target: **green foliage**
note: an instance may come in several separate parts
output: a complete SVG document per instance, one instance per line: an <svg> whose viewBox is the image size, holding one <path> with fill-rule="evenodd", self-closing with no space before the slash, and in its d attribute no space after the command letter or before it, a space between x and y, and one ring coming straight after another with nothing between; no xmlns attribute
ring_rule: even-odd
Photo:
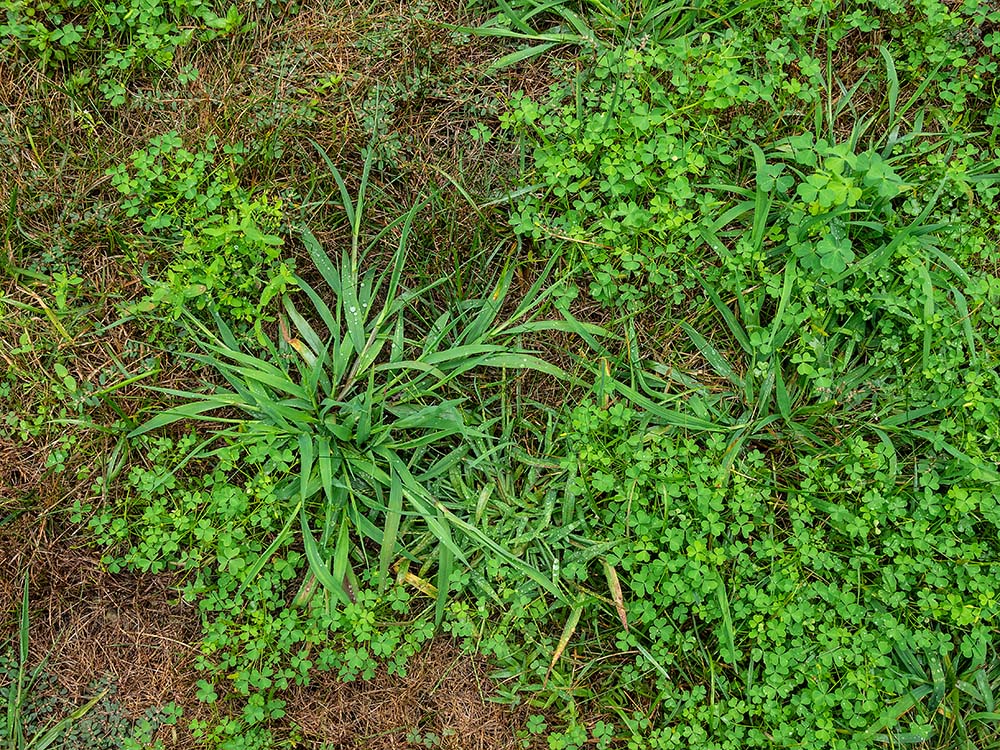
<svg viewBox="0 0 1000 750"><path fill-rule="evenodd" d="M245 163L246 148L240 143L219 147L216 139L210 136L201 148L192 152L185 148L177 132L171 132L151 140L146 148L132 154L131 165L121 165L109 171L114 186L124 197L122 205L127 216L142 220L144 231L169 241L181 237L180 247L165 270L150 282L153 291L139 307L143 311L157 310L175 321L185 308L219 312L228 320L245 326L261 319L272 298L284 292L292 280L291 265L282 258L283 239L278 235L284 216L281 200L270 200L266 194L254 196L240 186L235 170Z"/></svg>
<svg viewBox="0 0 1000 750"><path fill-rule="evenodd" d="M561 497L565 542L544 541L550 565L564 582L591 580L582 618L563 601L550 607L523 590L512 615L494 620L494 641L477 644L507 665L504 674L569 706L595 696L619 713L613 733L637 747L741 748L804 745L849 748L921 742L942 748L996 743L996 716L991 712L1000 557L994 515L1000 454L996 251L997 148L993 137L962 126L992 117L993 99L970 111L955 91L982 90L981 76L996 68L991 48L980 47L970 68L929 36L948 37L986 9L973 2L950 9L938 3L872 3L847 16L823 3L768 4L766 23L754 23L755 5L739 6L719 24L690 9L696 34L631 39L622 25L597 36L595 62L536 101L517 94L503 120L532 157L536 184L515 194L513 229L589 277L592 298L630 310L667 303L658 334L694 359L645 363L637 324L627 323L624 353L604 352L595 395L566 419L565 473L547 477ZM617 629L615 592L595 598L597 565L568 565L580 548L599 549L602 562L621 575L629 627ZM552 747L581 747L587 730L569 707L566 728L548 738ZM562 651L561 625L579 655L572 679L544 657ZM844 82L833 51L850 34L856 74ZM830 51L826 60L803 53L806 37L821 39ZM636 691L650 702L648 712L634 711ZM962 69L958 76L938 75L939 65ZM566 20L564 5L543 8ZM613 648L622 660L604 664Z"/></svg>
<svg viewBox="0 0 1000 750"><path fill-rule="evenodd" d="M892 444L855 435L820 453L804 452L781 465L760 450L748 450L733 462L724 436L693 439L649 423L649 417L619 403L605 409L586 403L572 413L567 465L573 477L567 489L597 532L616 542L608 559L621 571L627 590L630 631L617 634L619 652L637 654L622 665L616 678L623 686L649 679L664 724L650 728L645 747L763 747L812 740L831 747L870 747L875 733L909 731L892 720L876 728L888 706L909 696L914 682L900 674L902 653L925 654L933 663L942 658L976 679L985 679L995 671L991 632L995 632L1000 574L1000 549L995 544L997 491L989 461L971 469L946 451L915 445L909 470L898 462ZM952 724L982 709L974 697L964 696L945 712ZM915 705L930 728L941 700L924 693ZM989 738L992 726L977 727Z"/></svg>
<svg viewBox="0 0 1000 750"><path fill-rule="evenodd" d="M188 150L178 132L172 131L151 139L147 146L131 155L129 164L122 164L108 171L113 185L124 198L122 206L127 216L143 220L143 231L150 232L163 230L175 233L206 221L211 217L234 207L237 202L247 198L246 192L240 188L235 171L244 164L246 149L243 144L223 145L220 152L218 140L211 135L196 151Z"/></svg>
<svg viewBox="0 0 1000 750"><path fill-rule="evenodd" d="M533 141L533 165L546 192L521 198L511 221L515 231L541 242L554 253L566 247L577 249L593 276L591 294L604 303L629 304L656 294L678 304L692 281L683 271L684 262L703 227L725 210L724 199L710 185L725 182L736 156L730 138L760 136L769 131L776 116L761 120L746 116L734 118L727 126L719 122L730 109L789 100L794 107L816 103L819 64L801 64L801 78L754 78L741 64L733 35L707 36L700 42L686 37L663 44L611 48L601 52L593 69L571 85L558 88L543 104L516 95L502 123Z"/></svg>
<svg viewBox="0 0 1000 750"><path fill-rule="evenodd" d="M194 230L186 232L182 246L161 278L153 281L153 290L144 303L178 320L183 309L214 310L234 321L248 323L260 320L272 300L294 284L290 261L282 259L284 241L279 235L269 233L277 230L283 215L281 201L270 202L266 196L248 203L240 202L226 216L210 216Z"/></svg>
<svg viewBox="0 0 1000 750"><path fill-rule="evenodd" d="M223 13L212 0L127 0L95 9L85 0L2 0L0 10L6 15L0 29L4 55L18 54L35 61L43 71L62 70L70 90L83 91L95 85L104 100L114 108L123 105L128 99L127 85L137 72L153 72L170 67L178 50L196 39L206 40L241 30L243 19L235 5ZM189 78L193 74L189 71L181 74Z"/></svg>
<svg viewBox="0 0 1000 750"><path fill-rule="evenodd" d="M248 742L285 714L281 690L307 681L311 669L336 670L341 679L371 678L378 662L401 674L408 657L435 632L453 592L474 588L487 598L498 598L483 575L473 575L473 561L484 558L503 565L550 594L559 595L558 587L532 565L494 541L460 469L463 462L487 467L495 450L490 438L491 421L465 409L460 380L483 368L532 369L559 375L558 369L513 346L513 335L563 325L530 320L542 294L540 283L507 320L499 317L513 273L507 268L488 299L468 300L453 310L433 311L424 288L406 289L402 275L415 208L362 245L366 180L354 201L335 169L353 239L337 265L307 230L302 238L328 288L325 295L298 277L294 283L312 308L305 314L287 296L276 342L259 333L259 354L244 353L229 328L217 316L215 333L192 318L191 332L201 351L188 356L215 371L228 385L202 394L168 391L186 402L152 418L129 435L142 441L151 465L130 472L128 499L93 516L89 524L101 543L116 547L104 560L114 571L125 567L155 573L176 567L190 574L183 593L200 604L205 630L200 665L212 677L201 684L200 697L209 704L222 699L240 706L240 718L194 727L207 743ZM225 425L204 441L149 440L147 433L190 417ZM435 605L403 623L386 624L383 616L410 615L410 597L402 588L389 586L391 569L435 596ZM385 234L398 230L397 252L389 269L361 271L361 263ZM206 468L199 478L184 478L184 466L193 461ZM78 504L74 517L80 521L93 510ZM333 635L349 646L339 650L330 644Z"/></svg>
<svg viewBox="0 0 1000 750"><path fill-rule="evenodd" d="M627 306L656 297L678 305L697 284L685 270L703 259L692 253L710 235L728 226L742 211L725 186L744 181L752 158L747 141L764 148L783 142L793 160L809 154L830 164L810 164L816 173L800 175L809 242L796 248L805 265L844 270L856 252L842 225L849 215L860 226L867 210L884 211L893 205L896 155L917 147L927 154L943 144L938 138L928 150L922 145L925 118L953 129L959 120L995 117L996 99L990 95L978 109L966 108L964 90L980 92L996 71L993 34L973 51L941 43L991 16L983 5L969 2L954 10L935 2L885 7L877 2L846 17L821 4L770 4L762 23L753 4L733 8L722 20L692 10L683 27L692 31L674 38L637 36L615 44L597 44L594 64L554 87L547 98L535 101L516 93L501 122L525 140L539 189L517 199L511 221L515 231L542 244L550 252L581 259L591 276L591 295L604 303ZM848 80L838 68L836 46L844 37L864 33L849 50L858 67ZM864 152L856 137L874 126L889 136L884 153ZM855 102L866 97L882 102L874 112L862 111ZM826 60L808 40L819 34L828 46ZM813 133L814 144L795 143L802 131ZM866 187L879 199L873 203L856 192ZM899 132L912 124L916 134L901 138ZM883 46L878 45L874 30L882 29ZM961 71L954 76L938 73L944 69ZM849 153L834 153L849 141Z"/></svg>

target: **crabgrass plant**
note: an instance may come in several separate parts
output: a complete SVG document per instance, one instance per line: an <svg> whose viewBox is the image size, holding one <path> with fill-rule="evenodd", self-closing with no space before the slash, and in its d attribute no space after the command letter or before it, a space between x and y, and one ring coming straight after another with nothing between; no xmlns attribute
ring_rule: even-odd
<svg viewBox="0 0 1000 750"><path fill-rule="evenodd" d="M467 518L467 509L449 501L448 471L470 457L470 445L488 435L489 423L465 408L459 379L479 369L531 369L558 377L568 377L562 370L515 346L519 335L544 329L577 327L576 322L532 320L546 294L543 280L536 283L508 319L499 315L513 276L509 264L489 296L440 313L418 334L412 315L436 283L409 289L402 281L417 204L367 243L362 243L365 196L372 161L369 153L356 200L351 195L340 173L333 168L354 240L336 262L306 228L301 238L329 290L326 294L297 276L298 300L308 300L308 311L286 296L276 341L259 334L260 352L247 354L220 318L214 331L191 318L191 328L199 350L190 358L218 373L229 386L204 393L167 390L185 403L156 415L132 432L132 438L193 417L219 425L212 438L274 456L294 455L290 469L274 486L272 496L286 514L282 530L247 569L243 577L251 580L298 531L309 564L294 604L302 606L322 589L331 605L352 603L358 584L353 558L369 563L369 550L377 549L378 585L385 588L393 562L415 557L405 543L429 534L436 552L436 621L440 623L456 566L468 565L472 549L490 553L512 563L553 597L561 594L551 580L513 555ZM392 230L398 230L398 243L389 268L362 270L369 252ZM474 460L489 461L489 450Z"/></svg>

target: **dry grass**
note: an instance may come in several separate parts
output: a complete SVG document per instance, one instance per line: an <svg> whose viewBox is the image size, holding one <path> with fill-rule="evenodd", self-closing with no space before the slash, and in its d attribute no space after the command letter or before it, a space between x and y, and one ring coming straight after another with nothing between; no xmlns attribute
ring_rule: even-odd
<svg viewBox="0 0 1000 750"><path fill-rule="evenodd" d="M97 553L81 545L79 537L47 534L45 517L24 516L18 523L1 527L4 540L0 563L5 584L0 593L5 638L12 637L12 614L17 608L23 571L30 573L31 659L33 664L48 656L48 669L73 703L86 698L94 681L105 677L117 686L122 705L135 717L150 707L173 701L190 704L194 700L192 657L200 629L196 609L178 601L172 576L143 576L107 573L102 567Z"/></svg>
<svg viewBox="0 0 1000 750"><path fill-rule="evenodd" d="M439 737L443 750L504 750L521 747L516 735L526 717L524 711L489 701L495 691L488 675L488 666L482 660L462 654L446 641L437 640L409 662L406 677L389 676L383 668L368 682L342 683L333 675L317 675L311 685L290 693L290 719L301 727L307 747L368 750L402 750L421 746L407 739L415 731L425 736L433 734Z"/></svg>

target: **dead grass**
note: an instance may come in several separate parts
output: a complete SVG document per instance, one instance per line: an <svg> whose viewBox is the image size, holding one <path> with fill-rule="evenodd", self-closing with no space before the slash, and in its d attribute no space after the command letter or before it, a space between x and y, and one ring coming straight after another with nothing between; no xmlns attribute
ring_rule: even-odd
<svg viewBox="0 0 1000 750"><path fill-rule="evenodd" d="M317 674L312 684L291 693L289 718L301 728L307 747L368 750L402 750L421 746L411 740L415 734L439 737L442 750L503 750L522 747L516 735L526 717L525 711L489 701L495 691L488 675L488 666L481 660L463 654L447 641L437 640L408 663L406 677L393 676L380 669L373 679L365 682L343 683L330 674Z"/></svg>
<svg viewBox="0 0 1000 750"><path fill-rule="evenodd" d="M5 584L0 593L6 637L12 636L10 616L17 608L24 571L30 574L31 660L35 664L48 657L48 668L72 702L86 699L95 680L107 677L117 686L122 704L131 715L138 716L146 709L173 701L191 704L194 698L192 658L200 629L196 609L178 601L173 577L112 574L102 569L98 553L82 546L80 537L47 534L45 518L27 515L17 523L0 528L4 541L0 564Z"/></svg>

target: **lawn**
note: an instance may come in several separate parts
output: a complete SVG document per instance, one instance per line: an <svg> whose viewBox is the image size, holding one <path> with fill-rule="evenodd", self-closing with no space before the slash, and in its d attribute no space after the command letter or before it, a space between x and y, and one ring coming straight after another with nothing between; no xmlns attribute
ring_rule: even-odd
<svg viewBox="0 0 1000 750"><path fill-rule="evenodd" d="M109 749L749 750L753 748L986 750L1000 747L1000 9L987 0L418 0L409 4L299 0L0 0L0 745L4 750Z"/></svg>

